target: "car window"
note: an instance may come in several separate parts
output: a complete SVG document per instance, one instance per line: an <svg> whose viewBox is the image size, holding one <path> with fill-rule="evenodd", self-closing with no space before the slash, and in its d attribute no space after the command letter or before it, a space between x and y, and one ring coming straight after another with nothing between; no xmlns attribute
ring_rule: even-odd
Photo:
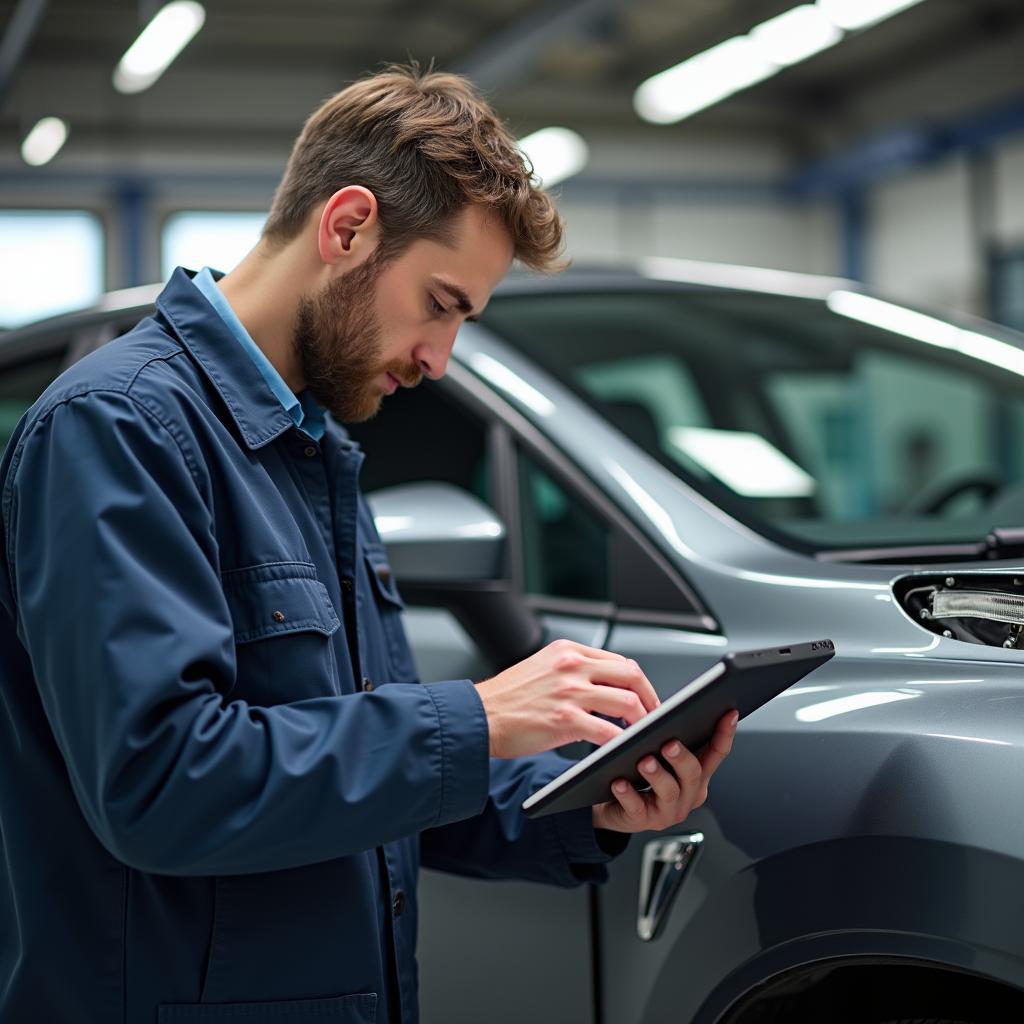
<svg viewBox="0 0 1024 1024"><path fill-rule="evenodd" d="M1024 352L1019 335L993 325L963 326L839 288L825 300L719 289L671 289L510 294L493 298L483 321L561 380L647 452L736 517L780 540L817 549L983 544L994 528L1024 524Z"/></svg>
<svg viewBox="0 0 1024 1024"><path fill-rule="evenodd" d="M528 455L520 449L518 457L520 512L525 591L534 595L582 600L605 601L609 600L608 530L593 514L563 488Z"/></svg>
<svg viewBox="0 0 1024 1024"><path fill-rule="evenodd" d="M417 481L437 481L450 483L474 494L487 504L491 504L489 462L487 452L487 425L433 382L425 381L415 389L400 389L387 399L379 415L365 422L348 426L349 433L362 447L366 456L360 475L361 488L368 493L381 488Z"/></svg>
<svg viewBox="0 0 1024 1024"><path fill-rule="evenodd" d="M0 453L5 448L20 418L58 374L65 354L61 353L0 370Z"/></svg>

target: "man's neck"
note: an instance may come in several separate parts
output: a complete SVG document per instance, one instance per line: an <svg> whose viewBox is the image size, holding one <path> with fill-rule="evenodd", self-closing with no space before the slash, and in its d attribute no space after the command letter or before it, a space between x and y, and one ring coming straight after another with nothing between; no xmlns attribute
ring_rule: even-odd
<svg viewBox="0 0 1024 1024"><path fill-rule="evenodd" d="M294 351L293 340L299 298L308 287L309 271L299 266L297 247L291 246L269 253L264 242L260 242L231 272L216 283L249 334L293 392L298 394L305 386Z"/></svg>

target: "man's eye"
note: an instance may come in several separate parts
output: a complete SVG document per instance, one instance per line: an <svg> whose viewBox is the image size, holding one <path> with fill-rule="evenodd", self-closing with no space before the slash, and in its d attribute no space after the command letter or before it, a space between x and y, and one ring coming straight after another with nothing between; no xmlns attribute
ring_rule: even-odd
<svg viewBox="0 0 1024 1024"><path fill-rule="evenodd" d="M430 299L432 311L437 315L445 315L447 312L446 308L439 303L434 296L431 295Z"/></svg>

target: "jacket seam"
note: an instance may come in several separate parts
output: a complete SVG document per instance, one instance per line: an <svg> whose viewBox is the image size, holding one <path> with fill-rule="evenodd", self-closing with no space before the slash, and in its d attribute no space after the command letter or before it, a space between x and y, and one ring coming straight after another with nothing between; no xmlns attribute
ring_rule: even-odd
<svg viewBox="0 0 1024 1024"><path fill-rule="evenodd" d="M196 486L202 489L198 467L168 423L129 391L143 370L156 361L167 361L184 352L180 351L153 356L138 369L126 387L95 387L83 389L62 397L42 412L20 439L11 459L4 485L0 511L5 538L5 558L9 585L13 602L17 605L17 591L15 581L12 508L14 503L13 491L25 449L29 441L51 418L58 409L79 399L95 395L119 395L125 398L163 428L178 449Z"/></svg>
<svg viewBox="0 0 1024 1024"><path fill-rule="evenodd" d="M187 467L195 485L202 493L201 475L199 471L198 463L187 448L187 443L175 425L165 419L156 409L152 408L149 402L126 391L125 396L142 412L162 428L174 443Z"/></svg>
<svg viewBox="0 0 1024 1024"><path fill-rule="evenodd" d="M230 569L222 570L220 574L222 578L228 577L234 574L239 574L267 567L298 566L314 569L314 576L302 576L284 577L290 579L307 579L315 581L319 581L315 575L316 567L314 562L287 560L277 560L279 561L262 562Z"/></svg>
<svg viewBox="0 0 1024 1024"><path fill-rule="evenodd" d="M447 768L447 762L446 739L443 718L436 700L429 687L423 687L430 699L437 719L440 738L441 758L441 773L439 807L436 818L430 827L435 827L441 823L445 807L445 796Z"/></svg>

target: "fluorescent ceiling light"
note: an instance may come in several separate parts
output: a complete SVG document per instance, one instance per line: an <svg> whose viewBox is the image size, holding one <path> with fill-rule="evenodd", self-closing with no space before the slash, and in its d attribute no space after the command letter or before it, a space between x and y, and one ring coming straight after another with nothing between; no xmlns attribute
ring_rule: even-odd
<svg viewBox="0 0 1024 1024"><path fill-rule="evenodd" d="M816 488L815 480L762 436L747 432L677 426L669 428L667 434L669 441L738 494L749 497L803 497L813 494Z"/></svg>
<svg viewBox="0 0 1024 1024"><path fill-rule="evenodd" d="M192 0L175 0L161 8L121 59L113 75L114 86L122 93L137 93L151 86L160 76L201 28L205 20L205 10L201 4Z"/></svg>
<svg viewBox="0 0 1024 1024"><path fill-rule="evenodd" d="M751 30L750 37L765 58L775 64L785 66L797 63L837 43L844 33L813 4L803 4L763 23Z"/></svg>
<svg viewBox="0 0 1024 1024"><path fill-rule="evenodd" d="M842 29L851 30L867 27L916 4L922 0L817 0L817 6L828 19Z"/></svg>
<svg viewBox="0 0 1024 1024"><path fill-rule="evenodd" d="M69 131L67 123L56 117L44 117L36 123L22 144L21 154L25 162L33 166L40 166L50 161L64 145Z"/></svg>
<svg viewBox="0 0 1024 1024"><path fill-rule="evenodd" d="M680 120L776 73L780 67L767 59L749 36L738 36L727 40L647 80L638 87L634 96L634 105L639 115L650 122L666 124Z"/></svg>
<svg viewBox="0 0 1024 1024"><path fill-rule="evenodd" d="M1024 349L977 332L959 328L953 324L894 304L855 292L839 290L829 295L826 301L829 308L837 314L941 348L949 349L1020 375L1024 376Z"/></svg>
<svg viewBox="0 0 1024 1024"><path fill-rule="evenodd" d="M588 161L589 151L586 141L577 133L564 127L546 127L520 140L518 144L520 149L532 165L535 175L545 187L549 187L580 172Z"/></svg>

